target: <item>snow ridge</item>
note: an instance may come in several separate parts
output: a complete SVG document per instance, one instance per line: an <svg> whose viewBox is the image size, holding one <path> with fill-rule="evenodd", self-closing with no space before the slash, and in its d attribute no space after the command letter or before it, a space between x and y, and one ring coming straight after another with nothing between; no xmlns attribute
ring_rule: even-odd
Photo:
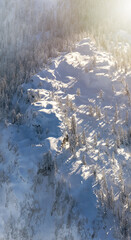
<svg viewBox="0 0 131 240"><path fill-rule="evenodd" d="M20 86L18 94L14 98L14 105L17 101L16 109L12 113L11 124L9 121L5 122L5 126L1 125L0 165L1 163L0 178L1 207L0 214L0 240L31 239L31 240L80 239L84 240L89 239L130 239L130 213L131 201L130 196L131 144L131 137L130 120L131 113L130 84L129 86L130 72L126 75L122 72L117 71L112 56L104 52L98 51L93 43L88 39L83 39L76 47L74 51L70 53L65 53L53 60L47 68L32 77L29 83Z"/></svg>

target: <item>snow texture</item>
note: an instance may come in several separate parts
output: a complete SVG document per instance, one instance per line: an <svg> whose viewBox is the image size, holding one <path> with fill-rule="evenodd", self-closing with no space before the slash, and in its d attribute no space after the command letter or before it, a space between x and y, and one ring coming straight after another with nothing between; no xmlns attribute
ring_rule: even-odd
<svg viewBox="0 0 131 240"><path fill-rule="evenodd" d="M116 206L121 206L119 199L120 189L123 180L130 198L131 144L131 139L125 139L123 143L118 143L117 138L118 134L114 134L121 128L128 134L131 118L131 109L126 84L131 88L130 79L130 73L124 74L116 70L112 56L104 52L97 50L93 42L88 39L83 39L76 47L73 52L63 53L57 58L52 60L48 66L30 79L30 82L21 86L23 93L23 97L14 96L14 107L17 102L19 104L21 117L17 118L12 122L8 121L0 125L1 134L0 141L0 236L0 240L29 240L43 240L80 239L84 240L89 239L106 239L110 240L117 239L122 239L122 228L120 228L118 219L111 208L107 206L106 195L112 185L115 196L113 200L114 208L116 212ZM108 191L103 190L103 194L105 201L100 199L100 191L104 186L105 181L108 187ZM72 130L71 120L73 123L74 130ZM116 150L116 141L119 145ZM126 112L128 112L128 120L126 117ZM128 231L128 240L130 232ZM127 217L130 219L131 215ZM123 178L121 176L121 170Z"/></svg>

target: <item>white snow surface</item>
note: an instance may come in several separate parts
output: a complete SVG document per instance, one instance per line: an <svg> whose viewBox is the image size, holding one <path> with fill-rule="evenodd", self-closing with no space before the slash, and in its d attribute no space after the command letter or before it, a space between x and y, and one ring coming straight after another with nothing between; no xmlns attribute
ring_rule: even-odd
<svg viewBox="0 0 131 240"><path fill-rule="evenodd" d="M119 185L120 187L119 172L122 165L124 180L130 193L131 146L121 146L115 156L115 163L112 162L112 153L114 150L114 136L112 133L112 126L114 119L115 107L117 103L120 110L120 116L116 124L117 127L122 126L126 129L129 127L124 123L126 112L128 110L130 122L131 111L127 96L124 94L123 85L121 79L125 78L130 88L130 73L126 74L120 72L116 70L112 56L104 52L97 50L94 44L88 39L83 39L71 53L63 53L55 59L53 59L47 67L31 78L30 82L21 86L23 93L22 97L16 95L14 98L14 103L18 102L23 115L22 124L17 123L13 124L9 121L5 125L1 123L0 128L1 132L0 143L0 240L19 240L28 239L32 240L79 239L85 240L88 239L106 239L111 240L116 239L120 239L116 231L118 223L111 210L107 211L107 216L103 217L103 210L98 197L97 191L101 182L104 169L109 187L113 185L115 193L116 201L119 194ZM69 132L68 125L70 121L73 114L77 123L77 134L81 135L84 129L86 137L86 145L77 146L73 154L70 150L68 141L62 149L61 144L66 132ZM56 169L47 176L38 173L43 160L43 155L50 150ZM89 111L91 105L94 110L98 106L101 110L101 116L91 115ZM27 96L29 93L36 101L27 101ZM99 133L97 137L97 144L94 148L94 137L96 133ZM67 97L72 103L71 107L66 105ZM109 145L105 146L106 139L109 139ZM97 179L95 176L94 171L97 167ZM80 95L75 93L80 89ZM82 160L84 157L85 160L84 165Z"/></svg>

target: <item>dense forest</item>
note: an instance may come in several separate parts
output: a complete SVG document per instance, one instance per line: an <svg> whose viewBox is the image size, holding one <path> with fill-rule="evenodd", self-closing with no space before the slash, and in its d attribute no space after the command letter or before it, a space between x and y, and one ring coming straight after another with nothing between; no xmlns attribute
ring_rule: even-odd
<svg viewBox="0 0 131 240"><path fill-rule="evenodd" d="M114 37L114 33L119 27L119 17L113 9L118 9L116 8L112 8L113 4L118 4L121 0L117 0L115 3L112 1L80 0L64 0L52 2L51 0L47 5L47 2L43 0L39 1L32 0L16 1L13 0L9 1L5 1L1 0L0 17L0 79L1 83L0 88L0 107L2 114L8 112L11 108L11 100L13 95L17 90L18 85L28 80L32 74L47 62L49 58L57 56L59 52L67 50L70 47L80 38L80 34L90 34L96 41L98 45L103 47L108 50L111 50L116 58L120 67L124 65L126 69L131 64L129 60L131 51L129 48L128 50L128 54L124 55L124 51L121 47L121 53L118 53L116 45L112 44L112 48L110 49L112 39L116 42L117 38ZM129 29L129 28L123 19L122 26ZM119 58L121 54L122 59Z"/></svg>

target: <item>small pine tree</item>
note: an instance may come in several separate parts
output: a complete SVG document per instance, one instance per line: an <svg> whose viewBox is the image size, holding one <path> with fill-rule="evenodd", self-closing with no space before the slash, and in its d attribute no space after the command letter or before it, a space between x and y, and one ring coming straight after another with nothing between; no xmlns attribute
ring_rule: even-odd
<svg viewBox="0 0 131 240"><path fill-rule="evenodd" d="M120 140L120 136L118 134L116 141L117 148L120 148L121 143Z"/></svg>
<svg viewBox="0 0 131 240"><path fill-rule="evenodd" d="M76 96L80 96L81 95L80 88L77 88L76 94L78 95Z"/></svg>
<svg viewBox="0 0 131 240"><path fill-rule="evenodd" d="M52 157L52 155L50 151L49 151L43 155L43 161L40 167L39 166L38 174L43 174L41 175L48 176L52 174L50 173L55 173L56 167Z"/></svg>
<svg viewBox="0 0 131 240"><path fill-rule="evenodd" d="M109 190L108 193L108 204L109 208L113 209L114 197L113 187L111 186L110 192Z"/></svg>
<svg viewBox="0 0 131 240"><path fill-rule="evenodd" d="M85 166L87 163L86 162L86 158L84 154L82 157L82 162Z"/></svg>
<svg viewBox="0 0 131 240"><path fill-rule="evenodd" d="M90 116L93 116L93 108L90 104L89 108L89 112Z"/></svg>
<svg viewBox="0 0 131 240"><path fill-rule="evenodd" d="M75 116L73 115L71 119L71 134L77 135L76 134L77 130L77 126Z"/></svg>
<svg viewBox="0 0 131 240"><path fill-rule="evenodd" d="M69 108L69 96L67 95L66 100L66 104Z"/></svg>
<svg viewBox="0 0 131 240"><path fill-rule="evenodd" d="M71 126L70 133L71 133L69 137L69 141L71 152L74 152L77 144L78 139L77 136L77 126L75 116L73 115L71 119Z"/></svg>
<svg viewBox="0 0 131 240"><path fill-rule="evenodd" d="M80 149L82 146L82 140L80 135L78 135L78 145Z"/></svg>
<svg viewBox="0 0 131 240"><path fill-rule="evenodd" d="M106 146L109 147L109 139L107 137L106 142Z"/></svg>
<svg viewBox="0 0 131 240"><path fill-rule="evenodd" d="M114 152L117 153L118 149L117 144L115 141L114 148Z"/></svg>
<svg viewBox="0 0 131 240"><path fill-rule="evenodd" d="M94 146L97 146L97 134L95 134L94 137Z"/></svg>
<svg viewBox="0 0 131 240"><path fill-rule="evenodd" d="M127 83L126 82L125 89L125 95L129 96L130 94L129 88Z"/></svg>
<svg viewBox="0 0 131 240"><path fill-rule="evenodd" d="M128 135L126 129L124 132L124 141L127 146L128 144Z"/></svg>
<svg viewBox="0 0 131 240"><path fill-rule="evenodd" d="M83 130L82 135L82 144L85 145L86 145L86 141L85 130Z"/></svg>
<svg viewBox="0 0 131 240"><path fill-rule="evenodd" d="M129 114L127 110L126 112L126 117L125 120L127 126L128 124L129 118Z"/></svg>
<svg viewBox="0 0 131 240"><path fill-rule="evenodd" d="M102 113L101 114L101 109L99 107L98 110L97 115L99 119L101 119Z"/></svg>
<svg viewBox="0 0 131 240"><path fill-rule="evenodd" d="M112 128L112 133L116 134L116 132L115 123L113 121Z"/></svg>
<svg viewBox="0 0 131 240"><path fill-rule="evenodd" d="M103 98L103 94L104 94L102 90L100 90L99 94L99 98L102 99Z"/></svg>
<svg viewBox="0 0 131 240"><path fill-rule="evenodd" d="M120 138L121 144L124 144L124 131L122 127L120 129L119 135L120 133Z"/></svg>
<svg viewBox="0 0 131 240"><path fill-rule="evenodd" d="M115 162L115 153L113 151L112 156L113 165Z"/></svg>
<svg viewBox="0 0 131 240"><path fill-rule="evenodd" d="M16 112L14 108L11 113L11 119L13 125L16 121Z"/></svg>

